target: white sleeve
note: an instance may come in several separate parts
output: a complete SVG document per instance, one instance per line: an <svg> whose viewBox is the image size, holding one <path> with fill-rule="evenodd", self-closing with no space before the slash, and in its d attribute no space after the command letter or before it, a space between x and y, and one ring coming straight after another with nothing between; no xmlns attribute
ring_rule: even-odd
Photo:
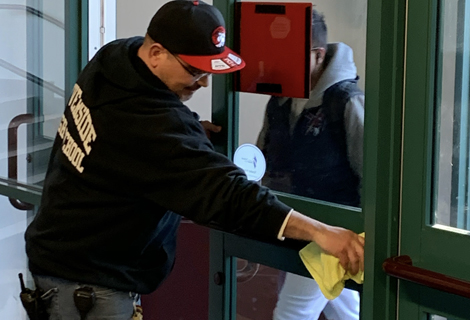
<svg viewBox="0 0 470 320"><path fill-rule="evenodd" d="M293 209L291 209L285 219L279 231L278 236L277 238L282 241L285 240L284 233L287 223L293 211Z"/></svg>
<svg viewBox="0 0 470 320"><path fill-rule="evenodd" d="M355 173L359 176L362 182L363 170L363 147L364 125L364 95L357 95L350 99L350 101L346 104L344 114L344 123L345 127L348 157L351 166Z"/></svg>

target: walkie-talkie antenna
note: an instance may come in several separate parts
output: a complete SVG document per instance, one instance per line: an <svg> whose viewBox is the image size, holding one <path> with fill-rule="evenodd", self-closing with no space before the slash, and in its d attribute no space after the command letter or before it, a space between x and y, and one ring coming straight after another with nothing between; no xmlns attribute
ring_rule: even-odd
<svg viewBox="0 0 470 320"><path fill-rule="evenodd" d="M26 291L26 289L23 278L23 274L21 273L18 274L19 278L21 287L21 291L24 292Z"/></svg>

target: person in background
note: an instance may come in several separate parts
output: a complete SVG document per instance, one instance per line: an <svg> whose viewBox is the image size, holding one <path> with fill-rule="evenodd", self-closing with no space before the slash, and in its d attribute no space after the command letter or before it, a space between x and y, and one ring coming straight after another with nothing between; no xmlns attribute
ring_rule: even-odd
<svg viewBox="0 0 470 320"><path fill-rule="evenodd" d="M271 97L267 105L264 123L258 138L257 144L264 154L267 162L267 170L262 184L275 190L345 205L359 207L362 172L364 113L364 95L357 85L358 78L351 48L343 43L327 43L327 28L323 16L313 9L312 20L311 63L311 89L309 99L278 97ZM359 319L359 295L356 291L344 289L339 297L331 301L325 298L315 280L293 274L287 273L280 291L274 314L274 320L317 320L322 312L329 319L342 320Z"/></svg>
<svg viewBox="0 0 470 320"><path fill-rule="evenodd" d="M199 224L232 232L238 232L262 239L281 240L285 237L316 242L326 251L339 258L344 267L354 273L363 268L363 239L349 230L325 224L301 214L278 200L268 189L248 180L244 172L225 156L215 151L198 117L183 104L201 87L208 87L210 74L231 72L242 69L245 64L242 58L225 46L225 24L222 15L216 8L201 1L169 1L159 9L150 22L145 37L133 37L114 41L101 48L80 74L62 118L52 150L38 213L27 229L25 236L29 267L37 287L46 293L40 297L47 300L49 319L128 320L133 317L138 318L135 306L140 294L147 294L157 289L171 271L174 263L176 236L181 217L185 217Z"/></svg>

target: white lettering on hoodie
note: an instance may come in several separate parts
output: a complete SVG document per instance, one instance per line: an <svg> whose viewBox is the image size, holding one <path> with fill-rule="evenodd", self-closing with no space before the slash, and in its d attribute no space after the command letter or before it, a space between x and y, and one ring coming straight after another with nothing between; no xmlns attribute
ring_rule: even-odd
<svg viewBox="0 0 470 320"><path fill-rule="evenodd" d="M74 167L81 173L83 172L84 168L81 163L85 157L85 152L88 156L92 149L91 144L97 137L89 110L83 102L82 97L82 89L76 84L75 84L72 95L69 101L69 105L75 125L80 137L84 152L82 150L70 134L68 130L68 122L64 115L58 130L59 135L63 140L62 151Z"/></svg>

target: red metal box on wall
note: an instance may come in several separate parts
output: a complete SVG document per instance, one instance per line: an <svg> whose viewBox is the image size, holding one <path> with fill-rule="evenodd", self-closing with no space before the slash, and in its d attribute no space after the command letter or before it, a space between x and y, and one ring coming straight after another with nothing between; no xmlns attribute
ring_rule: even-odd
<svg viewBox="0 0 470 320"><path fill-rule="evenodd" d="M236 89L242 92L261 93L273 95L291 97L308 98L310 85L311 10L312 12L312 3L277 3L255 2L238 2L236 6L235 47L246 62L246 67L239 72L236 82Z"/></svg>

